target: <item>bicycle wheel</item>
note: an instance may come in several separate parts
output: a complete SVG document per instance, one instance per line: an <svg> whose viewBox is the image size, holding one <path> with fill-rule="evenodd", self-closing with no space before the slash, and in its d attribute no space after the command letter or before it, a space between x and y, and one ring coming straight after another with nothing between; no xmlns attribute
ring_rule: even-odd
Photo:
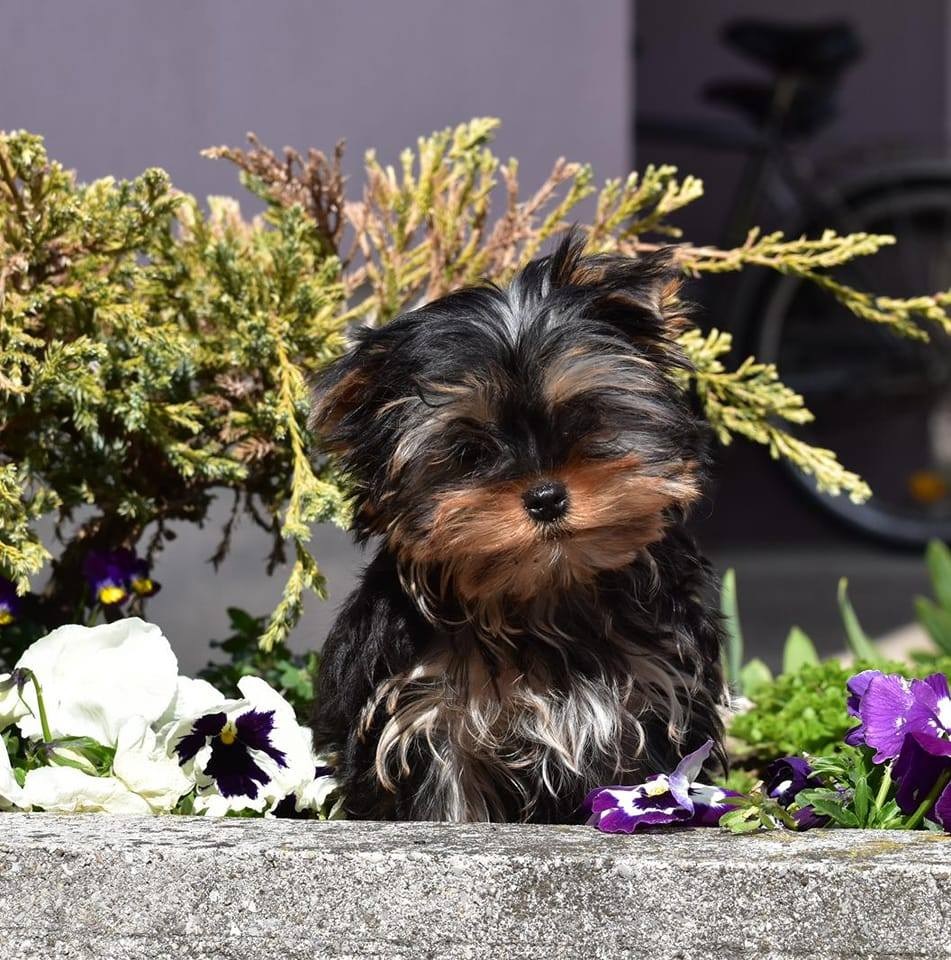
<svg viewBox="0 0 951 960"><path fill-rule="evenodd" d="M813 284L793 278L779 278L766 293L751 344L758 359L776 364L785 383L804 395L816 422L794 430L810 443L836 451L845 466L861 474L872 487L873 497L861 506L820 492L811 478L789 464L786 469L806 495L853 530L908 547L919 547L932 537L951 541L951 338L933 325L930 344L900 338L883 326L856 317ZM899 178L847 203L848 230L894 234L899 242L870 258L840 268L834 275L838 280L878 294L903 298L951 289L951 170L943 177L916 183Z"/></svg>

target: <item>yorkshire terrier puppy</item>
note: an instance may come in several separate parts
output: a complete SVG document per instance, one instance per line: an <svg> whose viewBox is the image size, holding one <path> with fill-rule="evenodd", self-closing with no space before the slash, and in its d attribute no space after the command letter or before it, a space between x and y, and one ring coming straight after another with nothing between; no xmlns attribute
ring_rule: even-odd
<svg viewBox="0 0 951 960"><path fill-rule="evenodd" d="M707 603L712 575L682 526L686 512L699 495L706 434L677 378L689 367L675 340L683 325L677 299L679 279L669 251L640 257L584 256L578 239L569 236L553 255L530 263L505 290L489 285L463 289L405 314L382 327L357 329L352 350L329 367L316 389L313 424L354 485L356 538L378 538L378 548L324 646L313 725L317 748L336 755L350 817L376 819L565 822L575 819L587 791L599 785L637 783L652 773L672 770L679 756L723 735L718 710L724 695L719 617Z"/></svg>

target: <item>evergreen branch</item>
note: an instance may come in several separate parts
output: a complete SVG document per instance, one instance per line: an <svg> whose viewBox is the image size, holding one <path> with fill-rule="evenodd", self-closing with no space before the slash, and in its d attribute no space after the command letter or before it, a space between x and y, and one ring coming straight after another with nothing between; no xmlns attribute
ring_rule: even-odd
<svg viewBox="0 0 951 960"><path fill-rule="evenodd" d="M172 521L203 522L216 491L226 486L238 494L242 508L274 538L269 570L294 548L287 584L261 640L268 645L284 639L298 619L305 589L323 594L323 579L310 547L311 527L321 521L350 522L346 483L331 463L316 459L307 425L308 380L343 349L343 326L358 319L379 324L424 300L484 279L503 284L565 227L581 218L589 251L637 255L681 234L672 218L702 195L702 182L661 164L596 187L591 167L560 158L537 189L522 192L517 161L501 162L489 145L499 121L479 118L420 139L391 166L367 153L362 188L349 200L342 172L342 144L329 153L271 152L253 137L246 151L220 147L208 153L236 164L247 187L269 205L265 216L248 221L231 198L211 198L207 214L194 199L172 189L164 173L152 169L131 181L104 179L85 186L46 155L41 138L22 132L0 135L0 568L22 588L50 557L35 533L38 517L93 507L93 517L63 545L70 558L82 554L86 534L133 545L149 523L161 530ZM688 330L680 342L695 368L682 384L695 390L720 441L747 438L814 475L820 488L863 500L869 488L828 451L812 447L791 430L812 420L803 398L782 384L774 367L749 359L728 370L729 335ZM684 243L675 249L685 272L714 274L758 267L813 284L858 316L922 340L933 326L951 332L951 292L898 300L858 290L841 281L842 267L895 241L869 233L792 238L754 231L733 251ZM68 610L73 566L58 564L47 594ZM593 196L593 216L585 218L579 205Z"/></svg>
<svg viewBox="0 0 951 960"><path fill-rule="evenodd" d="M747 358L734 371L728 371L720 359L733 346L730 334L714 330L704 337L698 330L689 330L678 340L694 367L690 375L706 416L721 443L729 444L735 434L766 446L774 459L785 458L815 479L819 489L832 494L847 492L852 502L863 503L871 494L869 487L859 476L843 468L832 451L811 446L777 425L777 419L802 425L813 420L813 414L806 408L803 398L780 382L775 367Z"/></svg>

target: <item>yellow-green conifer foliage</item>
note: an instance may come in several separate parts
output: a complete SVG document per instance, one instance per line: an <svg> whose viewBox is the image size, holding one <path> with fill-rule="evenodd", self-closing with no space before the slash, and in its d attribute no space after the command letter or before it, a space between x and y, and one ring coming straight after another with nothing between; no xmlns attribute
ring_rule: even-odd
<svg viewBox="0 0 951 960"><path fill-rule="evenodd" d="M323 594L323 581L311 545L311 527L321 521L347 522L346 483L315 451L308 425L308 379L342 349L348 322L383 323L407 307L484 277L501 283L577 218L578 203L595 193L595 214L582 228L592 251L637 252L675 241L685 273L724 272L759 266L814 281L861 317L912 337L926 337L927 322L948 329L947 296L924 296L904 301L873 296L841 285L827 271L854 257L872 254L893 238L866 234L805 239L752 233L743 246L727 251L682 243L670 215L702 195L702 183L665 165L597 186L590 167L558 159L545 183L523 197L516 160L502 162L489 147L496 120L480 119L423 138L392 167L367 154L363 184L344 185L341 151L274 154L253 139L248 150L218 148L207 152L238 164L243 184L268 205L265 215L247 220L234 199L209 197L207 207L173 189L163 171L150 169L132 181L100 180L85 186L47 156L41 138L24 132L0 134L0 572L24 589L46 563L54 566L43 600L53 619L72 620L83 589L79 572L86 550L136 545L147 554L159 549L172 521L202 522L215 495L231 495L234 518L245 513L272 535L271 571L286 559L293 561L282 599L261 640L266 647L283 640L294 626L306 591ZM828 451L813 449L782 427L811 419L802 399L783 385L773 367L748 360L728 369L729 334L691 330L681 340L697 369L683 386L696 391L718 437L727 444L735 434L762 444L814 475L821 488L863 499L868 488ZM61 542L53 557L35 534L38 519L54 513ZM229 522L213 555L217 562L228 552Z"/></svg>

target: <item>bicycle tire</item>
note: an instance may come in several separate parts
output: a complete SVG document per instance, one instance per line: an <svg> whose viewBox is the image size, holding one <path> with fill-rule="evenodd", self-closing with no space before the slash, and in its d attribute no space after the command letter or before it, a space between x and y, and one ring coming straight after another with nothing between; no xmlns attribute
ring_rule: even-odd
<svg viewBox="0 0 951 960"><path fill-rule="evenodd" d="M932 538L951 541L951 485L946 509L924 511L900 505L875 493L878 477L865 475L873 490L873 496L866 504L853 504L845 495L833 496L818 491L813 479L785 460L784 471L809 500L853 532L895 546L918 549ZM850 228L882 233L881 225L889 220L926 223L934 215L947 229L936 241L947 249L951 272L951 167L942 173L932 170L928 176L913 180L899 170L872 186L865 184L857 195L844 195L843 204L849 215ZM795 366L790 372L789 343L795 336L791 330L814 291L813 285L794 277L775 277L760 297L748 341L757 359L778 364L780 374L794 389L798 387ZM855 318L823 292L830 324L846 338L868 339L869 322ZM799 436L819 446L830 447L842 454L823 427L822 410L816 410L817 422L811 426L791 429ZM896 296L935 292L938 288L897 291L874 290ZM826 224L803 228L796 232L816 236ZM951 342L934 328L931 332L945 349ZM815 406L816 398L808 389L802 389L808 406ZM905 346L889 347L883 342L882 350L906 351ZM951 392L951 370L942 383ZM868 266L874 269L881 253L870 259ZM943 288L951 287L950 271ZM894 251L902 249L900 240Z"/></svg>

